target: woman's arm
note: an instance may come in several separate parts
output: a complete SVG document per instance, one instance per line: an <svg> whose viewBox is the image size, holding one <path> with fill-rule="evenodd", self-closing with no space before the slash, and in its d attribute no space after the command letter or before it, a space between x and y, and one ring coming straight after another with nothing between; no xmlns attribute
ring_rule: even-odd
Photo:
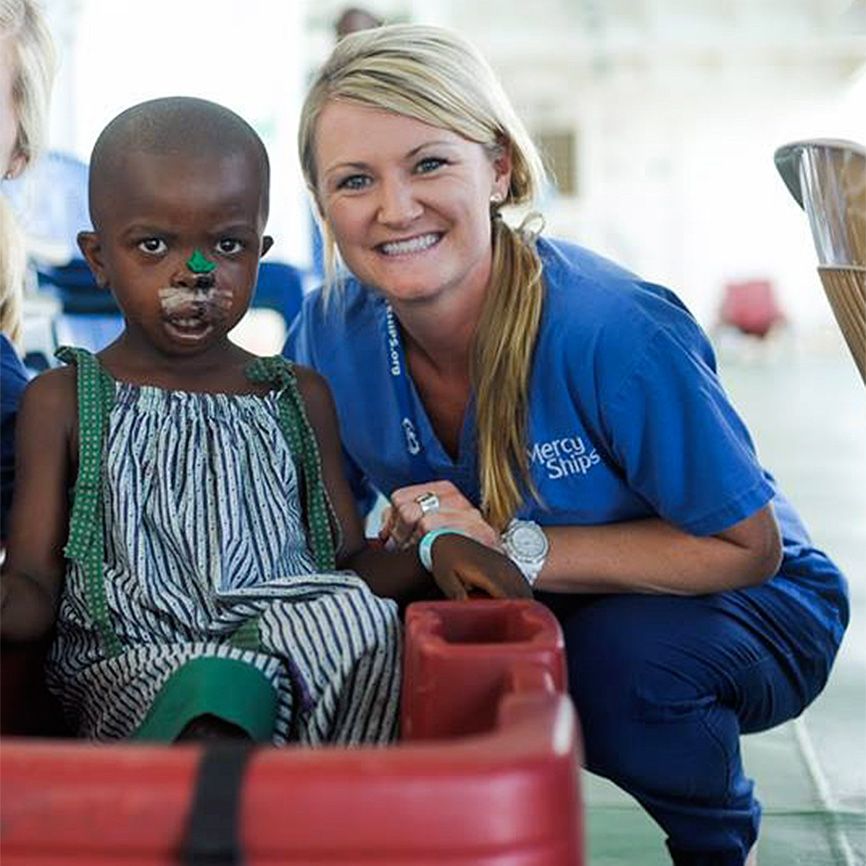
<svg viewBox="0 0 866 866"><path fill-rule="evenodd" d="M646 519L599 526L545 526L550 544L549 556L534 586L538 589L557 592L627 592L701 594L747 587L764 582L775 574L781 562L782 548L778 525L770 505L718 534L702 537L691 535L659 519Z"/></svg>
<svg viewBox="0 0 866 866"><path fill-rule="evenodd" d="M342 544L337 553L338 566L356 571L378 595L395 599L403 603L441 593L450 598L463 599L474 588L496 597L527 597L530 593L523 577L508 559L485 546L459 535L442 535L433 544L433 576L420 564L415 546L398 551L378 549L368 544L343 470L338 421L330 390L322 377L310 369L296 366L295 370L310 422L318 441L324 482L341 530Z"/></svg>
<svg viewBox="0 0 866 866"><path fill-rule="evenodd" d="M557 592L595 593L612 592L650 592L681 594L702 594L758 584L776 574L781 560L781 539L772 507L768 505L726 530L711 536L693 536L656 517L597 526L545 526L550 546L546 562L534 585L536 589ZM392 494L392 504L385 521L384 535L399 544L408 542L443 524L462 528L482 543L501 550L500 535L482 519L479 511L449 482L440 481L402 488ZM423 515L415 497L426 491L435 492L441 501L441 509Z"/></svg>
<svg viewBox="0 0 866 866"><path fill-rule="evenodd" d="M4 639L27 640L39 638L51 628L54 622L65 568L63 549L68 533L68 513L67 494L70 477L70 459L77 407L75 393L75 371L69 367L43 374L30 384L23 395L16 426L16 478L6 559L0 579L0 633Z"/></svg>

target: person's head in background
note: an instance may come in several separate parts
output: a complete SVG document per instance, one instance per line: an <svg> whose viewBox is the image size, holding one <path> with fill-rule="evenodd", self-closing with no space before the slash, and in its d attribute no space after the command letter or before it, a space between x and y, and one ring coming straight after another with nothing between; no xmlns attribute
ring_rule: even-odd
<svg viewBox="0 0 866 866"><path fill-rule="evenodd" d="M335 36L338 41L351 34L364 30L382 27L384 20L362 7L349 7L344 9L337 19L334 25Z"/></svg>
<svg viewBox="0 0 866 866"><path fill-rule="evenodd" d="M0 173L6 180L16 177L38 154L44 146L47 135L48 108L55 63L53 44L39 5L32 0L0 0Z"/></svg>
<svg viewBox="0 0 866 866"><path fill-rule="evenodd" d="M541 263L536 252L532 231L511 228L498 214L503 206L532 204L540 189L545 173L538 151L488 63L473 46L455 33L438 27L408 24L387 26L355 33L339 42L315 79L302 109L299 127L299 154L306 181L322 218L328 281L334 283L336 252L346 241L329 213L317 166L319 120L326 107L348 104L381 111L450 132L481 147L491 165L508 164L510 175L507 189L492 196L482 189L476 206L489 208L490 223L486 235L477 235L478 247L466 251L466 256L490 256L491 264L483 311L476 333L472 374L475 388L484 511L494 525L507 522L521 498L519 478L529 479L524 446L530 360L541 315L542 293ZM347 142L337 162L353 163L352 142Z"/></svg>
<svg viewBox="0 0 866 866"><path fill-rule="evenodd" d="M9 180L19 175L36 157L45 144L50 94L55 64L53 44L39 6L32 0L0 0L0 179ZM21 297L26 271L25 245L9 205L0 194L0 330L15 341L20 337Z"/></svg>

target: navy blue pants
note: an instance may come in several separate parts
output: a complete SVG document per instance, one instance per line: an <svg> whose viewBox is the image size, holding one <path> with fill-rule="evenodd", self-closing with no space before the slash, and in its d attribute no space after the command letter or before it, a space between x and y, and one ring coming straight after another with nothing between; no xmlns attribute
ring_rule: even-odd
<svg viewBox="0 0 866 866"><path fill-rule="evenodd" d="M757 837L761 809L741 762L739 734L765 730L798 715L825 685L838 643L807 609L771 584L744 590L701 596L536 594L557 616L565 634L570 688L582 729L587 769L611 780L636 798L666 833L668 848L676 866L741 866Z"/></svg>

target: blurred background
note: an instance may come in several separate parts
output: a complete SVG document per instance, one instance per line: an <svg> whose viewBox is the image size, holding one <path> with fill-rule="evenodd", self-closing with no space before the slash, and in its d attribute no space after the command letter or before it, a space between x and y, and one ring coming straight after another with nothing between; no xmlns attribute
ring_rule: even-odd
<svg viewBox="0 0 866 866"><path fill-rule="evenodd" d="M476 43L492 63L547 159L552 181L541 202L549 232L581 243L678 292L710 334L720 355L722 379L755 435L761 457L799 508L817 540L847 571L852 587L852 624L830 686L804 718L766 735L746 738L746 756L763 796L766 812L761 864L866 864L866 394L821 288L809 224L774 168L773 151L789 141L819 137L866 142L866 0L424 0L373 0L364 9L387 23L411 21L452 26ZM83 168L98 132L122 108L151 97L180 94L210 98L236 110L258 130L269 149L273 168L270 271L260 279L258 308L238 327L237 340L263 353L279 351L295 301L285 303L287 285L297 298L322 276L315 231L295 152L296 123L306 83L335 42L335 25L348 4L325 0L43 0L62 58L51 116L51 155L12 190L43 286L27 295L25 349L47 358L54 343L79 340L72 326L87 314L109 322L99 341L118 326L110 311L77 311L67 296L46 291L54 279L62 282L76 232L87 225ZM658 833L644 814L610 786L588 778L590 846L592 864L664 864Z"/></svg>
<svg viewBox="0 0 866 866"><path fill-rule="evenodd" d="M542 203L549 231L590 246L650 279L674 287L705 326L713 326L727 285L767 282L799 341L820 342L831 329L831 314L819 287L808 227L773 169L772 151L787 141L818 136L866 141L866 3L847 0L534 0L529 4L506 0L376 0L364 7L386 22L412 21L450 25L474 41L491 61L547 159L554 181ZM272 256L310 272L316 266L308 207L295 153L295 128L306 81L334 44L335 24L347 4L331 0L106 0L44 0L60 48L61 67L52 110L51 149L86 161L98 131L119 111L140 100L170 94L198 95L224 103L249 120L266 141L275 170L270 230L277 242ZM46 216L46 205L32 207L31 233L53 243L63 216ZM36 174L25 180L31 187L45 182ZM68 201L71 222L82 218Z"/></svg>

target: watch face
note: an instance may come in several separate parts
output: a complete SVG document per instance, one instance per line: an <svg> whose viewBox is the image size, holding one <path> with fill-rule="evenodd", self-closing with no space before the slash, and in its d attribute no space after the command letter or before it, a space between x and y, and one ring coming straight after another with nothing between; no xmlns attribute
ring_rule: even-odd
<svg viewBox="0 0 866 866"><path fill-rule="evenodd" d="M533 524L522 524L515 527L511 535L511 542L515 555L523 560L532 561L545 557L548 547L548 541L542 530Z"/></svg>

